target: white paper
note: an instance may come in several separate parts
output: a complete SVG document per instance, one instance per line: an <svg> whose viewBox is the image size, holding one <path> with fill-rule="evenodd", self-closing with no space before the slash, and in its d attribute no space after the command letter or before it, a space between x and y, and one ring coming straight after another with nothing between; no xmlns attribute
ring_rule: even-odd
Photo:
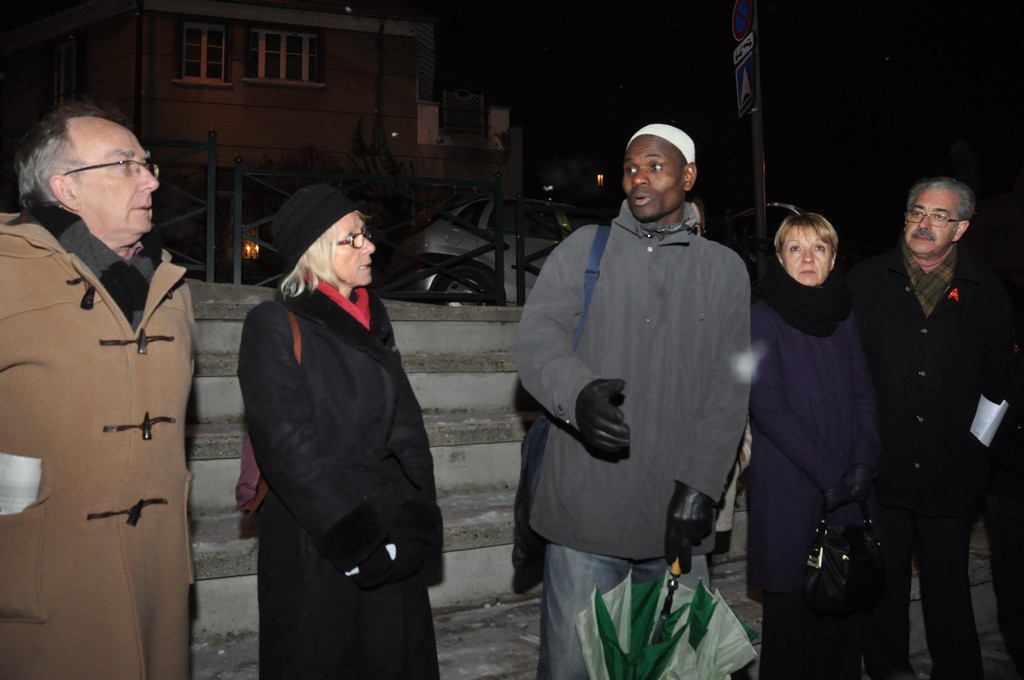
<svg viewBox="0 0 1024 680"><path fill-rule="evenodd" d="M981 395L975 417L970 430L973 435L987 447L991 444L995 434L1008 408L1006 399L998 406Z"/></svg>
<svg viewBox="0 0 1024 680"><path fill-rule="evenodd" d="M0 515L20 513L29 505L36 501L38 497L41 474L41 459L21 456L0 452Z"/></svg>

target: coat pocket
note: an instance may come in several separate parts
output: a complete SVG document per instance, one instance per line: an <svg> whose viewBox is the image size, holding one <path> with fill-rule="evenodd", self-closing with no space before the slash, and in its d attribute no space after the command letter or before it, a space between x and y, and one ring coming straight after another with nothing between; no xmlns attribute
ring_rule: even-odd
<svg viewBox="0 0 1024 680"><path fill-rule="evenodd" d="M42 590L42 572L46 507L46 502L52 493L52 489L43 487L36 502L20 513L0 516L0 545L4 546L0 560L0 621L40 623L47 620L46 605Z"/></svg>

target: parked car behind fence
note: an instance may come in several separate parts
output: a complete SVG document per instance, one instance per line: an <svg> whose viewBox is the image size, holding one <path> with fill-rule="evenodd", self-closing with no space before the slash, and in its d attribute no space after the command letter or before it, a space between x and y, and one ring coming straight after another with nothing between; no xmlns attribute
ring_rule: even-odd
<svg viewBox="0 0 1024 680"><path fill-rule="evenodd" d="M557 244L574 229L591 224L608 224L618 211L595 208L584 208L538 199L522 198L502 201L496 211L494 195L479 194L455 199L439 207L394 249L386 292L388 297L466 303L521 304L532 288L543 262Z"/></svg>

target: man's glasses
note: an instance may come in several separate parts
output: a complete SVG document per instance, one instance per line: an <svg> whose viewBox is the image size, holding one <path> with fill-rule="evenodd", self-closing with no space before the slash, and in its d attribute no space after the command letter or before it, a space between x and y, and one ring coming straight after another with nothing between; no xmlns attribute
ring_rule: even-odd
<svg viewBox="0 0 1024 680"><path fill-rule="evenodd" d="M943 213L925 213L919 210L912 210L905 213L905 218L908 223L916 224L922 222L925 217L929 218L932 225L941 228L946 226L950 223L958 223L961 219L954 219Z"/></svg>
<svg viewBox="0 0 1024 680"><path fill-rule="evenodd" d="M157 179L159 176L159 168L157 164L149 161L144 161L125 159L117 161L87 166L74 169L64 173L65 176L90 170L117 166L121 167L125 177L131 178L140 176L143 167Z"/></svg>
<svg viewBox="0 0 1024 680"><path fill-rule="evenodd" d="M361 249L364 245L367 239L372 239L372 235L369 229L364 227L360 232L340 240L337 242L337 246L348 245L356 249Z"/></svg>

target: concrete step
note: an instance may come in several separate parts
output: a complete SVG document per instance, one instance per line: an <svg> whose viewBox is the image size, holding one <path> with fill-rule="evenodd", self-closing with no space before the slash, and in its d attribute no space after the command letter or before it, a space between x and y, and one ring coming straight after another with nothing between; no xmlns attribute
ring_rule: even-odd
<svg viewBox="0 0 1024 680"><path fill-rule="evenodd" d="M435 607L467 606L495 599L518 597L535 592L539 582L539 575L516 573L511 566L511 547L513 527L512 504L514 489L449 496L439 500L444 522L444 543L441 559L428 566L431 604ZM192 631L193 641L225 640L255 634L258 623L256 604L256 562L258 547L259 515L249 518L240 512L192 518L192 539L196 581Z"/></svg>
<svg viewBox="0 0 1024 680"><path fill-rule="evenodd" d="M416 354L408 363L411 367L406 369L410 383L424 413L534 410L538 405L521 386L517 373L510 360L501 355L488 354L435 357ZM189 421L197 423L222 423L241 422L244 418L244 407L237 377L233 375L197 375L194 379L189 408ZM207 368L214 363L226 367L237 362L237 357L222 355L206 355L197 360Z"/></svg>
<svg viewBox="0 0 1024 680"><path fill-rule="evenodd" d="M421 303L385 301L395 328L395 337L416 395L426 413L442 413L448 411L519 410L536 405L521 387L512 358L515 331L521 311L514 307L451 307ZM197 323L195 333L195 375L189 408L189 422L208 423L242 422L244 410L237 378L237 354L245 314L258 302L273 297L274 290L260 287L194 282L192 286Z"/></svg>
<svg viewBox="0 0 1024 680"><path fill-rule="evenodd" d="M435 478L439 496L450 496L462 493L514 489L519 478L519 449L525 428L536 416L536 412L480 412L453 414L427 414L424 418L434 461ZM194 477L188 507L193 516L218 515L235 511L235 487L240 471L240 458L245 429L242 423L202 423L187 426L187 446L188 466Z"/></svg>
<svg viewBox="0 0 1024 680"><path fill-rule="evenodd" d="M515 330L522 311L517 307L466 306L457 307L387 300L385 304L394 327L397 345L403 354L473 354L484 348L497 352L512 352ZM198 322L194 340L197 354L230 354L237 351L244 319L249 310L261 301L273 298L276 291L270 288L190 281L196 318Z"/></svg>

